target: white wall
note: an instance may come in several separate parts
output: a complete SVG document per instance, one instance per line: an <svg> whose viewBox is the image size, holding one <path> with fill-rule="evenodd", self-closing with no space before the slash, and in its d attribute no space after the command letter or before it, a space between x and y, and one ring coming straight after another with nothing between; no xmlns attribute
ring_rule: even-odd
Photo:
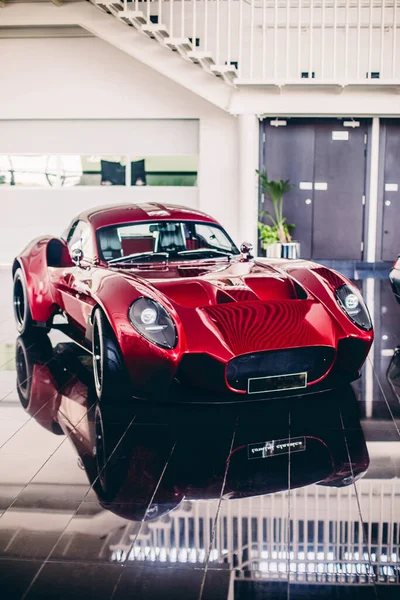
<svg viewBox="0 0 400 600"><path fill-rule="evenodd" d="M31 240L42 235L48 235L60 236L75 215L87 208L115 203L157 201L185 205L193 208L197 208L197 189L188 187L127 187L119 186L109 187L105 186L93 187L80 187L55 190L50 188L21 190L14 188L6 188L0 190L1 211L0 216L0 265L11 264L14 258L27 244Z"/></svg>
<svg viewBox="0 0 400 600"><path fill-rule="evenodd" d="M28 119L0 120L0 128L1 138L0 143L1 151L10 154L67 154L96 155L165 156L196 155L199 150L199 119L155 119L89 119L82 120L56 119Z"/></svg>
<svg viewBox="0 0 400 600"><path fill-rule="evenodd" d="M94 38L60 38L0 39L0 54L2 62L2 100L0 104L0 118L14 119L27 118L67 118L71 119L116 118L196 118L207 115L214 108L196 95L191 93L105 42Z"/></svg>
<svg viewBox="0 0 400 600"><path fill-rule="evenodd" d="M236 119L106 43L96 38L54 39L0 39L1 73L0 132L0 154L11 152L44 152L40 127L39 120L53 120L50 153L70 152L84 154L92 141L100 153L163 154L167 146L178 154L198 143L199 161L198 188L170 188L78 187L70 189L37 189L0 187L0 264L7 264L32 237L48 233L58 234L76 213L90 206L129 201L153 201L179 203L200 208L218 219L236 239L238 231L238 198L237 125ZM133 127L131 141L125 126L121 127L121 120L150 119L180 119L163 125L168 141L154 139L154 147L150 153L149 142L154 134L154 123L143 122L140 136ZM124 148L117 150L118 139L123 139ZM199 120L194 123L182 124L182 119ZM19 134L11 145L13 129ZM27 120L21 131L20 120ZM181 136L190 136L190 143ZM143 150L138 153L138 144ZM25 134L26 147L23 151Z"/></svg>

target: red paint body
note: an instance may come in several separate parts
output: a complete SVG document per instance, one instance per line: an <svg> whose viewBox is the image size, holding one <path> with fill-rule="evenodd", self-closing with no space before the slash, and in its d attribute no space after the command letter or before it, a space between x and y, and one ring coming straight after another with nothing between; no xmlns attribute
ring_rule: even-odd
<svg viewBox="0 0 400 600"><path fill-rule="evenodd" d="M331 351L325 367L308 385L311 391L332 372L353 379L365 360L373 340L373 331L365 331L353 323L339 306L335 297L336 287L350 282L342 275L312 262L301 260L232 258L230 262L212 259L189 261L126 267L109 266L96 255L94 263L77 266L71 262L65 241L57 240L63 247L58 267L48 266L48 243L55 238L45 237L34 241L17 257L14 267L21 265L25 274L32 316L35 321L49 322L56 312L64 311L77 337L90 336L90 318L94 308L100 306L104 311L114 331L137 395L142 396L163 391L174 381L178 380L219 393L227 393L239 398L247 395L243 389L236 389L227 380L226 367L233 358L246 354L294 348L322 347ZM179 207L149 204L102 208L84 212L75 219L88 222L91 228L93 244L96 248L96 232L98 228L116 224L168 220L216 223L212 218L199 212ZM178 338L177 346L171 350L161 348L143 338L132 326L128 317L128 310L133 301L140 296L152 298L164 306L175 322Z"/></svg>

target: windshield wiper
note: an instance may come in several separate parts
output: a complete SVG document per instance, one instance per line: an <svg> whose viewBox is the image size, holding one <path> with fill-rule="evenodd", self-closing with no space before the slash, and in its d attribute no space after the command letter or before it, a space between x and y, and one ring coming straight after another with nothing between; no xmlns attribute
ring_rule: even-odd
<svg viewBox="0 0 400 600"><path fill-rule="evenodd" d="M217 249L207 248L199 249L186 250L177 252L177 255L182 256L187 256L198 255L202 257L206 258L205 254L212 254L217 256L215 257L225 257L230 259L233 254L228 251L222 251ZM210 258L212 257L207 257Z"/></svg>
<svg viewBox="0 0 400 600"><path fill-rule="evenodd" d="M167 262L169 257L169 252L143 252L141 253L136 253L129 255L112 259L108 261L108 264L112 264L130 262L137 262L135 261L144 262L150 262L154 260L154 262L160 262L164 261Z"/></svg>

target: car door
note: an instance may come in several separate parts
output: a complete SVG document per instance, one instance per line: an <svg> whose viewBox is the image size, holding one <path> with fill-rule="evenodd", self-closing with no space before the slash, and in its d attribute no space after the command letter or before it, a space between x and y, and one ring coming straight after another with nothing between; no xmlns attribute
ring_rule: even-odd
<svg viewBox="0 0 400 600"><path fill-rule="evenodd" d="M94 244L92 232L90 225L84 221L78 221L72 225L66 241L71 255L73 250L78 249L82 250L83 256L80 264L65 268L60 278L60 284L61 304L68 317L72 320L81 328L85 330L86 328L89 316L95 303L91 295L92 281L93 273L96 267L94 263Z"/></svg>

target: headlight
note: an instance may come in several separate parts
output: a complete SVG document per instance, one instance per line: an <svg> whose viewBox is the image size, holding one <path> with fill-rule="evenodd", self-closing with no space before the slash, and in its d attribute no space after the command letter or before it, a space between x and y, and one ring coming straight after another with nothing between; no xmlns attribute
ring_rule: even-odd
<svg viewBox="0 0 400 600"><path fill-rule="evenodd" d="M142 297L133 302L129 309L129 318L133 327L144 337L158 346L171 349L175 347L177 342L177 334L174 322L171 317L162 305L149 298Z"/></svg>
<svg viewBox="0 0 400 600"><path fill-rule="evenodd" d="M351 320L359 327L365 330L372 330L372 324L368 309L365 304L361 295L356 288L351 287L347 284L345 284L336 289L336 297L339 305Z"/></svg>

